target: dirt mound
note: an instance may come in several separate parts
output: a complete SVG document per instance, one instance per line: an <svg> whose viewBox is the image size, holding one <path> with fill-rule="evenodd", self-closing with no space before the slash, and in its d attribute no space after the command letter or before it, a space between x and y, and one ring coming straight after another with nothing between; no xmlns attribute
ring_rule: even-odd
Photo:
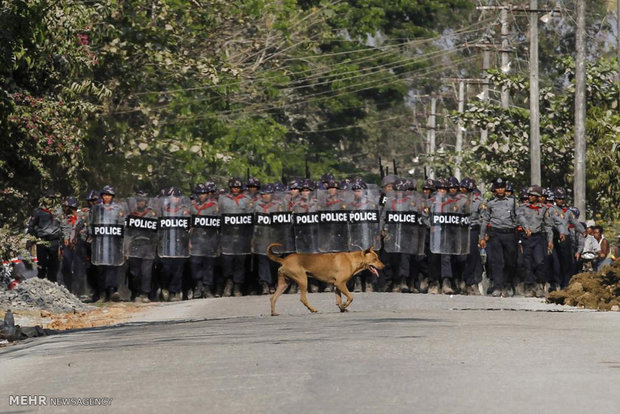
<svg viewBox="0 0 620 414"><path fill-rule="evenodd" d="M601 272L595 273L581 273L574 276L565 290L555 291L548 295L547 302L552 303L593 309L606 310L611 310L615 306L614 310L620 308L620 259L617 259L612 265L604 267Z"/></svg>
<svg viewBox="0 0 620 414"><path fill-rule="evenodd" d="M93 308L83 303L63 286L45 279L33 278L25 281L17 285L16 289L5 291L0 291L0 309L6 310L10 309L14 310L18 309L23 310L45 310L55 313L62 313L78 311L85 311Z"/></svg>

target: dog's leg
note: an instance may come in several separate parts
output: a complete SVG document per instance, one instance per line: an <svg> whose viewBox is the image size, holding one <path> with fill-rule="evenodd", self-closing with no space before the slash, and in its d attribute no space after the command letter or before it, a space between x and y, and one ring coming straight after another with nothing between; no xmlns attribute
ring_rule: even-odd
<svg viewBox="0 0 620 414"><path fill-rule="evenodd" d="M288 286L289 284L281 268L278 271L278 282L276 290L270 299L271 305L271 316L276 316L280 315L275 311L275 305L278 298L284 291Z"/></svg>
<svg viewBox="0 0 620 414"><path fill-rule="evenodd" d="M347 300L343 307L341 307L341 312L345 312L347 308L351 303L353 299L353 296L348 289L345 281L340 281L336 286L347 298Z"/></svg>
<svg viewBox="0 0 620 414"><path fill-rule="evenodd" d="M300 301L313 313L319 312L318 311L318 310L312 307L309 303L307 299L307 293L308 281L307 277L303 276L305 277L296 279L295 280L298 284L300 291Z"/></svg>
<svg viewBox="0 0 620 414"><path fill-rule="evenodd" d="M337 304L338 306L341 311L344 311L344 309L342 305L342 301L340 289L336 288L335 289L336 298Z"/></svg>

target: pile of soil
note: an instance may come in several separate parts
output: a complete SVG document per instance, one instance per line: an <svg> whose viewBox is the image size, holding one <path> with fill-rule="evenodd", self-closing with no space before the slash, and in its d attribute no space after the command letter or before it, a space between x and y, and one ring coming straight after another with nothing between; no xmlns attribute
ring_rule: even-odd
<svg viewBox="0 0 620 414"><path fill-rule="evenodd" d="M80 299L71 293L63 286L45 279L33 278L25 281L19 284L12 290L0 291L0 309L23 310L46 310L52 313L61 313L86 311L93 308L80 301Z"/></svg>
<svg viewBox="0 0 620 414"><path fill-rule="evenodd" d="M568 287L564 290L556 291L549 294L546 302L585 308L603 310L620 310L620 259L617 259L611 266L605 266L599 273L588 272L575 275L571 280Z"/></svg>

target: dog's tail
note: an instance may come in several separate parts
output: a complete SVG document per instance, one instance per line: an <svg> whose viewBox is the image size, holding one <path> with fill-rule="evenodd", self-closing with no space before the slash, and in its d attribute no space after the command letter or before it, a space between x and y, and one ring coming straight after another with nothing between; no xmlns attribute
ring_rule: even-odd
<svg viewBox="0 0 620 414"><path fill-rule="evenodd" d="M274 247L282 246L282 244L278 243L271 243L267 248L266 252L269 259L275 262L282 263L283 263L283 259L279 257L272 253L271 249Z"/></svg>

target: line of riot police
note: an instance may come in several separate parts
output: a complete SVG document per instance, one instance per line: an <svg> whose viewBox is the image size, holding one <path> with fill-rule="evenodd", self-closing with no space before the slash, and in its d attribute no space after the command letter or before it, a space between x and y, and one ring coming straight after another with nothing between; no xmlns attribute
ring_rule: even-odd
<svg viewBox="0 0 620 414"><path fill-rule="evenodd" d="M484 274L494 281L489 293L496 296L516 294L539 295L542 283L549 282L553 288L565 287L574 271L582 229L572 210L562 204L562 189L556 190L556 207L517 202L502 179L493 181L494 199L484 202L474 180L466 178L460 182L455 178L426 180L418 192L414 181L391 175L384 177L380 188L357 178L341 181L326 173L318 184L306 178L292 180L286 187L279 183L262 185L256 178L245 183L235 177L228 181L228 191L221 191L212 181L197 185L191 197L184 196L178 188L170 187L153 196L140 191L122 201L115 201L114 187L106 186L97 194L91 190L87 198L90 207L79 210L75 199L67 197L61 218L63 231L63 278L74 293L85 294L87 278L93 291L92 300L120 300L121 269L127 269L131 298L144 303L154 299L177 301L182 299L273 292L276 268L266 255L267 246L275 241L281 244L276 253L324 253L362 250L373 246L378 249L387 268L377 281L371 274L361 274L352 279L352 290L377 291L480 294L487 291ZM312 281L309 291L330 291L333 287ZM533 187L525 191L538 199L539 188ZM540 248L543 235L552 243L543 246L549 254ZM531 211L541 217L540 224Z"/></svg>

